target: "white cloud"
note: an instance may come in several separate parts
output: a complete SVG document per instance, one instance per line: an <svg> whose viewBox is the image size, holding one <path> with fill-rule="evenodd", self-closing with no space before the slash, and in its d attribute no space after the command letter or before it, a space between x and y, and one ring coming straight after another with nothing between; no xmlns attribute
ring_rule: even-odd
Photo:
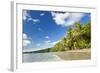
<svg viewBox="0 0 100 73"><path fill-rule="evenodd" d="M28 11L23 11L23 20L26 20L27 12Z"/></svg>
<svg viewBox="0 0 100 73"><path fill-rule="evenodd" d="M41 12L40 16L44 16L46 14L42 13Z"/></svg>
<svg viewBox="0 0 100 73"><path fill-rule="evenodd" d="M34 23L32 24L39 22L40 22L40 20L35 18L32 18L30 14L25 10L23 12L23 20L24 20L28 19L26 20L31 21Z"/></svg>
<svg viewBox="0 0 100 73"><path fill-rule="evenodd" d="M58 40L58 41L51 42L51 43L53 46L62 40Z"/></svg>
<svg viewBox="0 0 100 73"><path fill-rule="evenodd" d="M26 20L28 18L26 17L31 17L25 9L23 12L23 20Z"/></svg>
<svg viewBox="0 0 100 73"><path fill-rule="evenodd" d="M49 39L49 36L45 36L46 39Z"/></svg>
<svg viewBox="0 0 100 73"><path fill-rule="evenodd" d="M24 47L32 43L30 42L32 41L30 41L28 36L26 35L28 34L23 33L23 45Z"/></svg>
<svg viewBox="0 0 100 73"><path fill-rule="evenodd" d="M59 25L61 25L67 22L64 20L69 17L69 13L65 12L67 13L59 13L51 12L52 16L53 16L53 20Z"/></svg>
<svg viewBox="0 0 100 73"><path fill-rule="evenodd" d="M45 46L47 46L52 47L60 41L61 40L57 41L52 42L51 40L47 40L44 42Z"/></svg>
<svg viewBox="0 0 100 73"><path fill-rule="evenodd" d="M76 22L80 21L85 14L83 13L71 13L69 18L65 25L67 26L72 25Z"/></svg>
<svg viewBox="0 0 100 73"><path fill-rule="evenodd" d="M30 17L29 19L28 17L28 21L31 21L34 20Z"/></svg>
<svg viewBox="0 0 100 73"><path fill-rule="evenodd" d="M53 45L51 41L52 40L48 40L44 41L44 47L47 48L54 46Z"/></svg>
<svg viewBox="0 0 100 73"><path fill-rule="evenodd" d="M71 13L65 12L67 13L61 13L51 12L51 13L53 17L53 19L57 25L68 26L72 25L76 22L80 21L81 19L85 14L83 13Z"/></svg>
<svg viewBox="0 0 100 73"><path fill-rule="evenodd" d="M55 41L51 43L54 45L56 44L60 41Z"/></svg>
<svg viewBox="0 0 100 73"><path fill-rule="evenodd" d="M36 23L36 22L40 22L40 20L38 19L33 18L29 17L28 20L28 21L32 21Z"/></svg>
<svg viewBox="0 0 100 73"><path fill-rule="evenodd" d="M23 35L23 39L27 39L27 36L24 32Z"/></svg>
<svg viewBox="0 0 100 73"><path fill-rule="evenodd" d="M23 46L26 46L32 43L31 42L30 40L25 40L24 38L23 42Z"/></svg>
<svg viewBox="0 0 100 73"><path fill-rule="evenodd" d="M40 20L38 19L32 19L32 21L36 23L36 22L40 22Z"/></svg>

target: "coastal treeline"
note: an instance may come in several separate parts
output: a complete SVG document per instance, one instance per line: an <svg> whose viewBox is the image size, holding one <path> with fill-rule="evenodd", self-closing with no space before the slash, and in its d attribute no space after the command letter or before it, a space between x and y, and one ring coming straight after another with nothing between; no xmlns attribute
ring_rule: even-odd
<svg viewBox="0 0 100 73"><path fill-rule="evenodd" d="M66 34L66 37L65 37L58 43L53 47L50 49L50 52L64 51L69 50L82 49L86 48L90 48L91 46L91 23L89 22L86 24L82 24L78 22L76 23L75 24L75 25L71 27L70 26Z"/></svg>

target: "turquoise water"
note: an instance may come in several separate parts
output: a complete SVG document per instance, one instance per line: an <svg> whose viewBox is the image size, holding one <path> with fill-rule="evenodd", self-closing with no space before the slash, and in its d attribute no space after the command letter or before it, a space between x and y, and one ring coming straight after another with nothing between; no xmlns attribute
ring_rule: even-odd
<svg viewBox="0 0 100 73"><path fill-rule="evenodd" d="M61 60L58 56L53 54L54 53L32 53L28 54L23 54L23 62L37 62L50 61L60 61Z"/></svg>

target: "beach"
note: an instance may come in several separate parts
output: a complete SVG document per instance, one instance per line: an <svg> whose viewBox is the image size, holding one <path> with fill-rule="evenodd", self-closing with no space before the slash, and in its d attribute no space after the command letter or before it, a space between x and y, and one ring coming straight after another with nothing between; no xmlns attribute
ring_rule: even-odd
<svg viewBox="0 0 100 73"><path fill-rule="evenodd" d="M65 60L84 60L91 59L91 53L90 49L84 49L80 50L73 50L61 52L56 52L54 53L62 59Z"/></svg>
<svg viewBox="0 0 100 73"><path fill-rule="evenodd" d="M71 60L86 60L91 59L91 50L89 49L83 49L81 50L73 50L61 52L56 52L42 53L33 53L27 54L23 54L23 62L45 62L48 61L46 62L51 61L62 61L66 60L64 61Z"/></svg>

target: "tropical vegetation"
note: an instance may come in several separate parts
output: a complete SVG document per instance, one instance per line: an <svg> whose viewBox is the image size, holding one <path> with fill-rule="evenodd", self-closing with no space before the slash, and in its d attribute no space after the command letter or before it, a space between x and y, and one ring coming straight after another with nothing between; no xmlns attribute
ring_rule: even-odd
<svg viewBox="0 0 100 73"><path fill-rule="evenodd" d="M67 33L66 32L66 37L62 38L62 40L53 47L51 48L50 49L51 52L63 51L70 50L80 49L89 48L91 47L91 24L89 21L86 25L85 23L84 25L78 22L77 23L76 22L74 26L70 26Z"/></svg>

